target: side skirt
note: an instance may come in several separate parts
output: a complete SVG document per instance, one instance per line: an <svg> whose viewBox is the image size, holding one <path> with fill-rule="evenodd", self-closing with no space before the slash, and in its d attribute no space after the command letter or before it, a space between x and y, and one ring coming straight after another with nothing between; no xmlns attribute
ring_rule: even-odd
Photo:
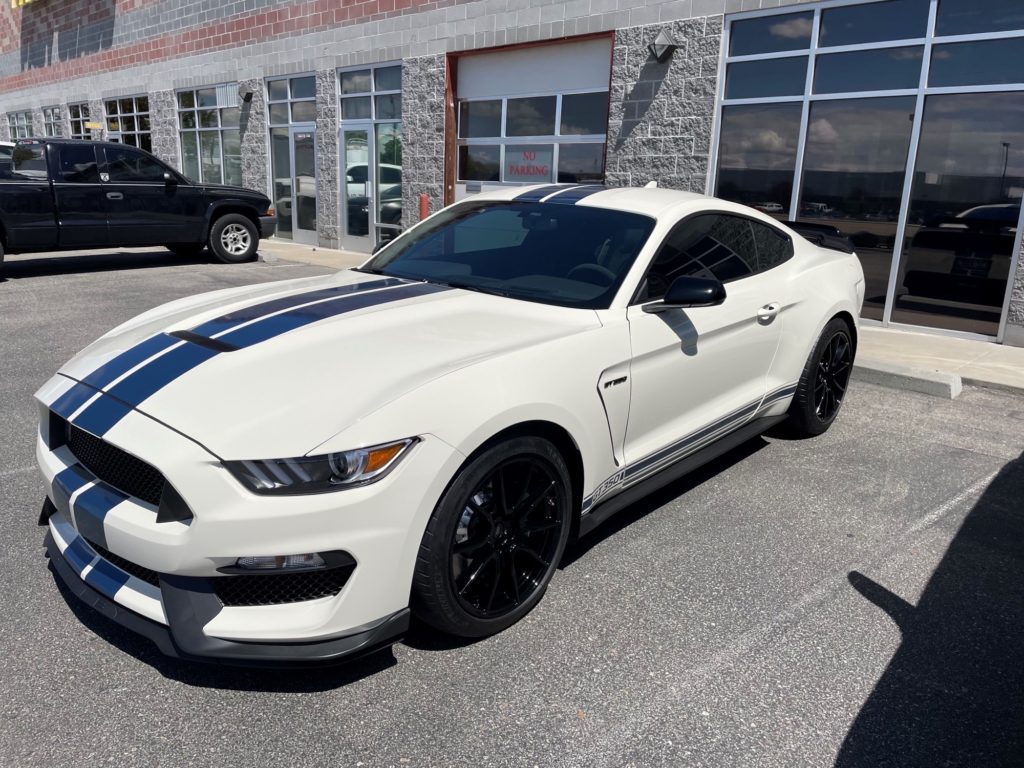
<svg viewBox="0 0 1024 768"><path fill-rule="evenodd" d="M682 458L654 475L641 481L599 504L591 511L581 518L579 528L579 538L587 535L615 514L656 490L691 472L785 420L788 416L784 415L758 418L744 425L707 446Z"/></svg>

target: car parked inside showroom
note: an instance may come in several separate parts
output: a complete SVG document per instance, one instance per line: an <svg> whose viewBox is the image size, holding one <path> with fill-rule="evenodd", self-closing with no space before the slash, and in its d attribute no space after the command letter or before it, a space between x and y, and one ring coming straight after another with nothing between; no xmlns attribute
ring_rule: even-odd
<svg viewBox="0 0 1024 768"><path fill-rule="evenodd" d="M69 361L36 394L40 409L37 457L49 491L40 519L54 573L83 601L180 658L238 663L313 663L347 658L391 644L403 635L413 614L439 631L463 637L484 637L516 624L541 600L568 544L649 492L784 420L792 431L815 436L829 428L841 408L853 363L865 280L855 254L813 244L771 217L748 207L685 192L576 184L502 188L452 205L406 231L358 268L328 276L228 289L171 302L116 327Z"/></svg>

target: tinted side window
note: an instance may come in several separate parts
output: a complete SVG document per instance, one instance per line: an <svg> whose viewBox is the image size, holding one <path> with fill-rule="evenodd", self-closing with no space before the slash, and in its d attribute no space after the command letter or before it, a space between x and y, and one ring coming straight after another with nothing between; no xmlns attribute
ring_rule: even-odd
<svg viewBox="0 0 1024 768"><path fill-rule="evenodd" d="M791 238L770 226L754 221L750 221L758 257L758 271L766 271L782 264L790 259L794 254L793 246Z"/></svg>
<svg viewBox="0 0 1024 768"><path fill-rule="evenodd" d="M130 148L119 148L105 147L104 151L106 160L105 171L109 176L109 182L162 182L165 168L156 160Z"/></svg>
<svg viewBox="0 0 1024 768"><path fill-rule="evenodd" d="M98 183L100 179L94 148L90 146L82 146L66 145L59 148L59 180L71 183Z"/></svg>
<svg viewBox="0 0 1024 768"><path fill-rule="evenodd" d="M643 302L661 299L673 281L680 276L713 277L724 283L746 277L758 271L757 252L749 220L743 218L720 214L706 214L692 217L679 224L666 238L652 264L638 298Z"/></svg>

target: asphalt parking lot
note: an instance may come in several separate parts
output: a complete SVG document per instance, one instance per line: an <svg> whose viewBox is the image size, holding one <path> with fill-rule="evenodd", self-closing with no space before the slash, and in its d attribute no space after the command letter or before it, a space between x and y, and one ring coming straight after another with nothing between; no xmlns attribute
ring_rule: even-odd
<svg viewBox="0 0 1024 768"><path fill-rule="evenodd" d="M229 266L153 253L9 260L0 290L0 660L0 765L17 766L112 765L278 766L990 766L1024 765L1024 398L969 387L955 402L856 384L834 429L818 440L757 439L626 512L572 549L542 603L527 619L499 636L471 644L450 643L419 628L391 651L335 669L271 672L187 665L163 658L154 647L63 597L47 567L36 519L44 493L33 456L37 412L30 395L72 354L112 326L163 301L216 288L315 274L323 269L284 262Z"/></svg>

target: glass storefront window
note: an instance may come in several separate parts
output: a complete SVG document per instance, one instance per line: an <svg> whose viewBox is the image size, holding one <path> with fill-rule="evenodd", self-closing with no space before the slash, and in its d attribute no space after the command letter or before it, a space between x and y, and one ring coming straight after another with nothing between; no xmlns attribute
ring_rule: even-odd
<svg viewBox="0 0 1024 768"><path fill-rule="evenodd" d="M727 99L737 99L799 95L804 94L808 60L806 56L799 56L759 61L744 61L729 64L726 71L726 83L725 94Z"/></svg>
<svg viewBox="0 0 1024 768"><path fill-rule="evenodd" d="M508 99L506 107L506 136L545 136L555 134L555 128L556 96L551 96Z"/></svg>
<svg viewBox="0 0 1024 768"><path fill-rule="evenodd" d="M105 101L105 109L107 116L108 139L151 151L151 138L149 128L149 105L147 96L138 96Z"/></svg>
<svg viewBox="0 0 1024 768"><path fill-rule="evenodd" d="M1024 38L1002 39L937 45L933 48L929 77L929 86L938 87L1020 83L1024 81Z"/></svg>
<svg viewBox="0 0 1024 768"><path fill-rule="evenodd" d="M922 38L926 33L930 0L891 0L887 2L826 8L822 12L819 45L823 47L859 44L895 40Z"/></svg>
<svg viewBox="0 0 1024 768"><path fill-rule="evenodd" d="M604 180L605 143L576 143L559 145L558 172L557 182L562 183L600 183Z"/></svg>
<svg viewBox="0 0 1024 768"><path fill-rule="evenodd" d="M23 111L24 112L8 113L8 122L10 134L12 141L16 141L23 138L30 138L32 131L32 117L31 112Z"/></svg>
<svg viewBox="0 0 1024 768"><path fill-rule="evenodd" d="M79 103L68 105L71 127L71 138L78 139L91 139L91 131L87 128L85 124L90 121L90 113L88 103Z"/></svg>
<svg viewBox="0 0 1024 768"><path fill-rule="evenodd" d="M63 117L61 108L58 106L53 107L44 107L42 110L43 115L44 133L46 137L57 137L63 135Z"/></svg>
<svg viewBox="0 0 1024 768"><path fill-rule="evenodd" d="M810 110L798 217L800 221L833 227L851 240L864 270L866 286L863 316L882 320L896 235L909 144L916 98L907 96L814 102Z"/></svg>
<svg viewBox="0 0 1024 768"><path fill-rule="evenodd" d="M801 12L784 15L773 15L760 18L747 19L733 22L731 26L729 56L736 56L807 49L810 45L810 40L813 27L813 12Z"/></svg>
<svg viewBox="0 0 1024 768"><path fill-rule="evenodd" d="M1024 4L1017 0L939 0L936 34L941 36L985 33L1024 29Z"/></svg>
<svg viewBox="0 0 1024 768"><path fill-rule="evenodd" d="M502 135L502 100L491 100L489 101L465 101L460 103L459 126L459 138L483 138L498 137Z"/></svg>
<svg viewBox="0 0 1024 768"><path fill-rule="evenodd" d="M1024 92L931 95L926 98L901 264L896 280L896 293L892 314L892 321L941 328L952 328L990 335L997 333L1009 273L1024 187Z"/></svg>
<svg viewBox="0 0 1024 768"><path fill-rule="evenodd" d="M902 89L916 89L919 85L924 47L916 46L838 53L818 56L816 60L813 93L819 94Z"/></svg>
<svg viewBox="0 0 1024 768"><path fill-rule="evenodd" d="M177 98L183 173L191 179L205 183L241 184L241 152L239 127L240 109L237 104L237 85L233 83L226 85L179 92Z"/></svg>
<svg viewBox="0 0 1024 768"><path fill-rule="evenodd" d="M459 147L458 156L458 179L463 180L500 182L501 160L501 145L464 145Z"/></svg>
<svg viewBox="0 0 1024 768"><path fill-rule="evenodd" d="M719 143L717 196L752 206L781 218L786 218L790 207L801 117L801 104L740 105L723 107Z"/></svg>
<svg viewBox="0 0 1024 768"><path fill-rule="evenodd" d="M606 133L608 121L609 99L605 92L566 94L562 98L559 132L560 135L600 135Z"/></svg>

